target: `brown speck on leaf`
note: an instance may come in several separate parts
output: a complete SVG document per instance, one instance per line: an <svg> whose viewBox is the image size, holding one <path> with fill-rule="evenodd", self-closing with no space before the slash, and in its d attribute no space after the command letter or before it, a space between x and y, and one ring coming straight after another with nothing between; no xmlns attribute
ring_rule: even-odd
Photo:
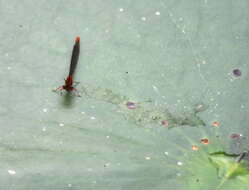
<svg viewBox="0 0 249 190"><path fill-rule="evenodd" d="M207 145L210 143L209 140L210 139L204 138L200 140L202 144Z"/></svg>
<svg viewBox="0 0 249 190"><path fill-rule="evenodd" d="M217 127L221 126L220 125L220 122L216 121L215 120L212 124L212 126Z"/></svg>
<svg viewBox="0 0 249 190"><path fill-rule="evenodd" d="M192 150L194 151L198 151L199 149L199 147L195 145L192 145Z"/></svg>

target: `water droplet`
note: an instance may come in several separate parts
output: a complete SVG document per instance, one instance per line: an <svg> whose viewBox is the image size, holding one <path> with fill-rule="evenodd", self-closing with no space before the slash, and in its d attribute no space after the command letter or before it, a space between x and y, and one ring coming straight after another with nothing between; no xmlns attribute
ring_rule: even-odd
<svg viewBox="0 0 249 190"><path fill-rule="evenodd" d="M46 114L47 110L46 107L45 109L44 107L43 112L45 112Z"/></svg>
<svg viewBox="0 0 249 190"><path fill-rule="evenodd" d="M59 126L62 127L65 125L62 123L60 123Z"/></svg>
<svg viewBox="0 0 249 190"><path fill-rule="evenodd" d="M119 11L122 12L125 10L122 8L120 8Z"/></svg>
<svg viewBox="0 0 249 190"><path fill-rule="evenodd" d="M164 127L168 127L169 123L167 120L162 120L161 123Z"/></svg>
<svg viewBox="0 0 249 190"><path fill-rule="evenodd" d="M159 16L161 14L159 13L161 12L157 11L156 10L155 15Z"/></svg>
<svg viewBox="0 0 249 190"><path fill-rule="evenodd" d="M233 72L234 76L238 77L242 75L241 71L238 69L234 69Z"/></svg>
<svg viewBox="0 0 249 190"><path fill-rule="evenodd" d="M136 109L137 107L136 103L132 102L127 102L126 105L128 109Z"/></svg>
<svg viewBox="0 0 249 190"><path fill-rule="evenodd" d="M201 103L197 104L196 104L194 108L194 111L198 113L198 112L202 112L206 110L206 109L209 107Z"/></svg>

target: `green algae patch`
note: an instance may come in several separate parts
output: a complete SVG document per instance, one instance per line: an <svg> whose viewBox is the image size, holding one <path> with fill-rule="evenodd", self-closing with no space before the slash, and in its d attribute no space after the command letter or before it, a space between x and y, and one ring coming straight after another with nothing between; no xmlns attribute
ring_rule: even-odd
<svg viewBox="0 0 249 190"><path fill-rule="evenodd" d="M162 121L166 120L169 124L168 127L169 129L180 126L190 126L195 127L202 126L206 126L205 122L197 114L206 110L207 106L202 106L206 109L194 108L190 111L186 113L175 114L170 112L167 108L155 105L154 100L138 101L131 101L131 98L125 95L120 94L110 89L106 88L100 87L84 84L81 90L83 96L110 104L114 105L118 108L117 112L119 112L124 118L124 119L129 121L133 123L138 126L144 126L153 124L160 125ZM127 103L132 103L132 109L127 108Z"/></svg>

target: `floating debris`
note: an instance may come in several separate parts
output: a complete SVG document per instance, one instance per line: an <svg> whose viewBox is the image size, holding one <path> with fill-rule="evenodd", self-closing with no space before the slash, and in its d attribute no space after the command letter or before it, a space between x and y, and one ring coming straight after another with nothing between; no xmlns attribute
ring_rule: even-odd
<svg viewBox="0 0 249 190"><path fill-rule="evenodd" d="M91 98L102 101L113 104L117 105L122 104L129 101L129 98L116 93L113 93L112 90L99 87L93 87L89 85L84 85L81 91L82 91L82 95L84 95L90 98Z"/></svg>
<svg viewBox="0 0 249 190"><path fill-rule="evenodd" d="M230 138L233 139L240 139L242 136L242 134L241 134L234 133L230 135Z"/></svg>
<svg viewBox="0 0 249 190"><path fill-rule="evenodd" d="M199 117L194 109L188 113L183 113L180 115L174 115L170 113L167 109L161 106L156 106L153 101L150 100L141 102L139 104L129 100L130 99L126 96L115 93L112 90L99 87L93 87L89 85L84 85L82 89L82 96L87 96L87 97L102 101L116 105L119 109L118 113L120 113L128 120L139 126L144 126L150 124L162 124L162 121L167 121L168 123L168 128L180 126L195 126L193 127L201 126L205 126L205 122Z"/></svg>

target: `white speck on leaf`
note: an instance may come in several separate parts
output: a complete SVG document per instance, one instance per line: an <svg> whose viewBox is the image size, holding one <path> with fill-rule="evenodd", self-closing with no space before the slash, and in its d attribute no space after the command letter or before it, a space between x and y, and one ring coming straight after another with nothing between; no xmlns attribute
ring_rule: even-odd
<svg viewBox="0 0 249 190"><path fill-rule="evenodd" d="M110 163L106 163L105 165L104 163L104 167L106 167L110 166Z"/></svg>
<svg viewBox="0 0 249 190"><path fill-rule="evenodd" d="M178 166L182 166L184 164L182 162L178 161L177 164Z"/></svg>
<svg viewBox="0 0 249 190"><path fill-rule="evenodd" d="M12 170L8 170L8 173L11 175L15 175L16 173L16 171Z"/></svg>
<svg viewBox="0 0 249 190"><path fill-rule="evenodd" d="M179 173L175 174L179 177L181 176L181 173Z"/></svg>
<svg viewBox="0 0 249 190"><path fill-rule="evenodd" d="M169 154L168 152L164 152L164 153L167 157Z"/></svg>
<svg viewBox="0 0 249 190"><path fill-rule="evenodd" d="M92 168L88 168L87 171L92 172L94 170Z"/></svg>
<svg viewBox="0 0 249 190"><path fill-rule="evenodd" d="M142 22L143 21L146 21L146 17L141 17Z"/></svg>

